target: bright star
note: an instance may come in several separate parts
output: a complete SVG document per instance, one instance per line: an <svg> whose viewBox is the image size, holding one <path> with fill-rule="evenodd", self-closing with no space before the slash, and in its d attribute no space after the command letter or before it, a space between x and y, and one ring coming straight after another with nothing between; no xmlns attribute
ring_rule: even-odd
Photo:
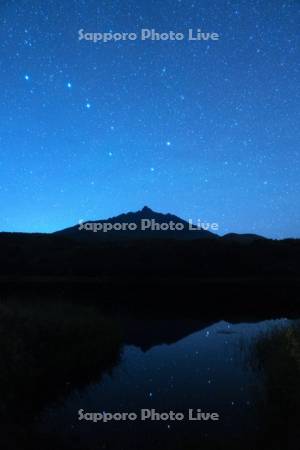
<svg viewBox="0 0 300 450"><path fill-rule="evenodd" d="M167 146L171 146L171 142L169 141L167 141L166 144Z"/></svg>
<svg viewBox="0 0 300 450"><path fill-rule="evenodd" d="M112 152L110 152L107 154L111 157L113 155Z"/></svg>
<svg viewBox="0 0 300 450"><path fill-rule="evenodd" d="M68 88L71 88L72 86L71 82L68 82L67 85Z"/></svg>
<svg viewBox="0 0 300 450"><path fill-rule="evenodd" d="M152 167L150 169L151 172L154 172L155 169Z"/></svg>
<svg viewBox="0 0 300 450"><path fill-rule="evenodd" d="M24 77L27 82L29 79L29 75L26 74Z"/></svg>
<svg viewBox="0 0 300 450"><path fill-rule="evenodd" d="M86 103L86 108L89 109L91 108L91 104L90 103Z"/></svg>

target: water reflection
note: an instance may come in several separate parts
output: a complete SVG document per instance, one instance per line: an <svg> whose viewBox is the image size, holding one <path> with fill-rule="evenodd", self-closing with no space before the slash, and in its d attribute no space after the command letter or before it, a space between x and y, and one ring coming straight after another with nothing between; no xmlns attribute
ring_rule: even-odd
<svg viewBox="0 0 300 450"><path fill-rule="evenodd" d="M254 352L249 350L258 337L279 326L288 328L292 323L284 319L253 324L232 324L222 321L205 327L202 323L199 331L186 336L187 322L184 326L184 338L172 344L151 345L148 341L146 353L144 337L140 349L137 338L139 333L135 335L135 345L125 345L122 361L113 371L111 375L104 376L101 382L90 385L80 393L76 392L70 395L63 407L50 410L44 416L39 429L59 436L67 442L74 442L87 448L144 448L242 448L247 448L262 442L262 418L257 413L257 395L263 388L261 372L249 364L249 358L253 359ZM168 422L131 422L99 423L77 422L78 410L121 412L133 411L138 413L143 408L153 408L158 411L179 411L187 414L189 408L220 413L221 421L217 423ZM130 343L133 339L131 330L130 337L123 337ZM178 322L174 325L178 332ZM171 328L170 322L164 324Z"/></svg>
<svg viewBox="0 0 300 450"><path fill-rule="evenodd" d="M298 431L300 398L300 334L297 322L284 319L263 321L256 323L206 322L202 320L137 320L126 318L103 318L96 308L71 305L52 306L48 304L41 307L8 303L0 306L0 330L1 336L0 371L1 421L5 426L2 435L3 448L12 449L101 449L213 449L242 448L299 449ZM142 408L154 409L159 412L168 411L183 412L187 418L189 409L220 413L220 422L131 421L103 423L78 422L78 411L82 409L88 412L140 412Z"/></svg>

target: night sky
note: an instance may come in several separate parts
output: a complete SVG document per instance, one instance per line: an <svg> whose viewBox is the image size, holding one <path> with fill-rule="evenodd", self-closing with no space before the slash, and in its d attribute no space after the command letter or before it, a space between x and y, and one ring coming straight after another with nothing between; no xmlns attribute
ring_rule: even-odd
<svg viewBox="0 0 300 450"><path fill-rule="evenodd" d="M80 220L104 219L123 212L139 210L146 205L157 211L173 213L183 218L219 223L221 235L230 232L253 232L276 238L300 236L300 130L299 45L300 1L278 0L44 0L2 0L0 6L0 231L34 231L49 232L76 224ZM140 34L141 28L153 28L159 32L186 32L191 28L220 34L220 41L146 41L92 42L79 39L78 31L93 32L128 32Z"/></svg>

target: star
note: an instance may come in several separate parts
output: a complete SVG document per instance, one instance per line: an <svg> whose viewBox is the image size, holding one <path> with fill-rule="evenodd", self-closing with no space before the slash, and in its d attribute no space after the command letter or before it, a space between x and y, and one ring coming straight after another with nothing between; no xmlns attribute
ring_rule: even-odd
<svg viewBox="0 0 300 450"><path fill-rule="evenodd" d="M177 209L180 216L187 216L204 208L208 222L223 220L226 232L249 232L253 230L268 237L299 234L293 221L298 219L300 210L296 203L300 188L298 171L300 152L297 148L300 132L294 125L295 119L296 97L285 92L288 82L292 91L300 73L295 54L294 31L296 7L284 0L281 8L270 11L263 1L259 11L255 11L248 1L227 1L229 7L224 11L216 7L218 0L207 2L206 19L215 18L213 27L203 27L202 32L220 32L221 40L188 43L187 29L174 30L185 34L184 42L146 42L141 51L133 51L138 42L93 43L78 39L76 14L70 14L68 0L60 0L60 14L66 30L64 42L47 10L32 6L29 15L22 15L18 8L3 11L2 24L4 40L0 43L10 59L9 64L0 64L0 75L4 101L0 105L0 111L9 132L0 135L0 148L11 150L0 159L1 184L9 211L9 183L19 167L24 167L24 177L17 174L18 202L18 220L10 218L9 229L23 229L24 223L36 230L34 217L43 216L43 232L74 222L74 211L68 207L74 191L60 186L62 163L67 166L65 182L70 185L78 172L83 172L82 181L77 185L80 208L87 214L96 208L98 185L106 172L113 172L105 181L106 194L103 199L103 218L111 216L113 212L133 211L137 192L151 196L151 201L159 203L161 212ZM185 0L175 0L169 9L175 23L179 23L185 10L189 27L197 30L202 7L194 0L185 8ZM102 2L101 15L106 32L126 31L129 16L119 17L117 26L111 23L109 2ZM56 214L45 217L42 209L41 196L52 206L51 182L56 184L63 216L59 221ZM143 28L152 19L145 0L141 0L139 6L132 6L130 13ZM29 219L22 216L22 186L33 199ZM161 14L157 19L155 35L165 31L165 19ZM245 15L254 20L245 37L242 19ZM80 11L80 23L89 23L89 10L83 7ZM239 72L230 69L232 62L243 65L244 75L241 81ZM270 198L270 208L261 208L267 194ZM269 62L275 59L280 70L275 71ZM120 189L121 180L131 179L124 189ZM279 213L282 223L276 225L274 213ZM232 208L240 214L236 221L231 215ZM44 170L50 158L53 172ZM260 212L259 222L254 223L258 208ZM264 27L271 31L261 38ZM205 339L212 338L214 332L210 330ZM205 189L205 205L200 201ZM25 119L19 131L20 116ZM19 144L20 135L25 145ZM13 37L18 35L18 45ZM262 65L262 55L267 61ZM172 191L176 192L176 203Z"/></svg>

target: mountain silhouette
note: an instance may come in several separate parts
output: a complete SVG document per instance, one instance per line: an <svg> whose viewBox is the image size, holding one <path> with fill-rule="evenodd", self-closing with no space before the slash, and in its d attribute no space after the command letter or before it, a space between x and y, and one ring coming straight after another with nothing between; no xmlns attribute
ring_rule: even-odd
<svg viewBox="0 0 300 450"><path fill-rule="evenodd" d="M225 241L229 241L238 243L243 244L248 244L253 242L257 240L268 239L264 237L256 234L253 234L249 233L245 234L229 233L225 235L221 238Z"/></svg>
<svg viewBox="0 0 300 450"><path fill-rule="evenodd" d="M117 216L105 219L82 222L79 224L59 231L55 233L81 241L115 241L153 239L168 239L191 240L207 238L208 239L216 239L220 237L217 234L199 227L190 224L186 221L170 213L165 214L154 211L146 205L140 211L124 213Z"/></svg>
<svg viewBox="0 0 300 450"><path fill-rule="evenodd" d="M147 207L135 212L129 212L106 220L85 222L58 232L49 234L29 233L0 233L0 284L6 289L20 289L22 293L26 285L36 293L46 283L56 293L69 289L82 299L89 296L97 302L100 297L106 306L118 309L124 307L124 296L128 300L127 307L134 310L142 301L144 310L151 309L156 300L156 308L161 308L164 302L167 315L173 309L176 296L181 292L177 305L179 309L183 307L182 300L188 297L187 293L198 289L201 295L196 297L195 301L209 310L225 308L234 310L236 306L248 304L250 308L261 308L260 303L264 303L266 309L289 304L292 309L299 291L300 269L300 239L271 240L254 235L229 234L222 237L205 230L192 231L187 228L189 224L175 215L158 213ZM85 224L102 224L107 223L132 223L138 225L136 230L97 232L83 228ZM159 224L174 222L182 225L182 231L139 230L140 220L153 220ZM231 307L227 302L217 301L225 292L232 300ZM82 295L76 294L81 290ZM214 304L212 298L216 299Z"/></svg>

